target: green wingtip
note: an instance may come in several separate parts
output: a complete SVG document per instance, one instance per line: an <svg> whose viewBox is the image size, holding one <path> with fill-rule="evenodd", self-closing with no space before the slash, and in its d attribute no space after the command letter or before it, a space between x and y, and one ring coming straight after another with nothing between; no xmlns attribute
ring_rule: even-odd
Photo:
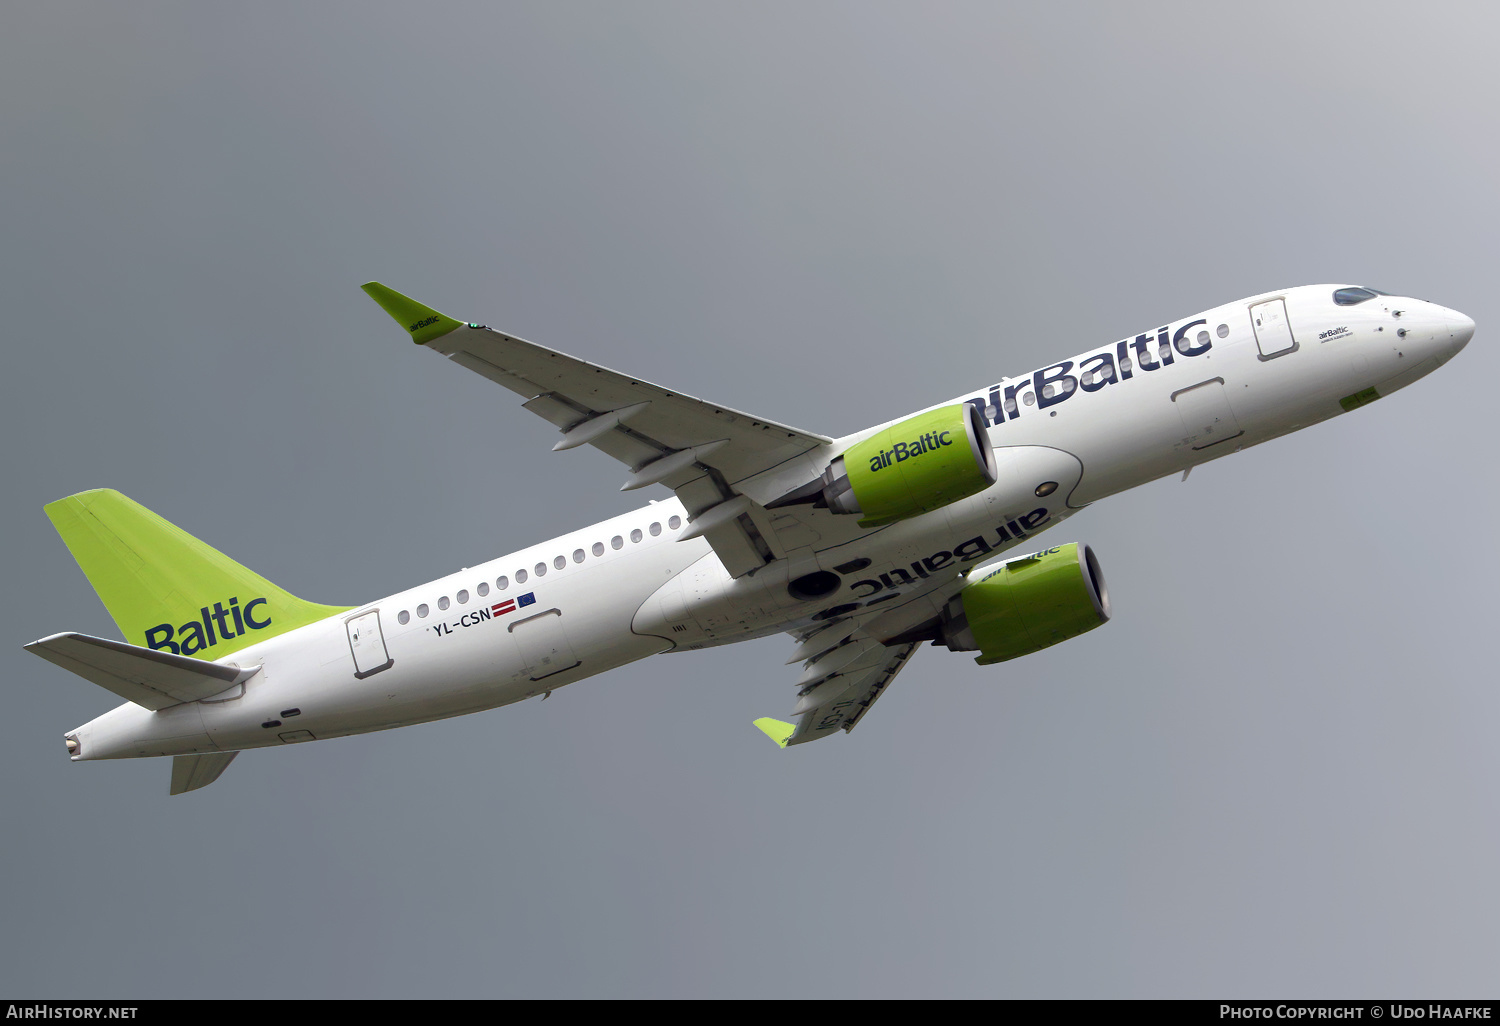
<svg viewBox="0 0 1500 1026"><path fill-rule="evenodd" d="M410 333L414 342L418 344L425 344L448 333L461 326L462 322L440 313L378 282L371 281L360 287L399 324Z"/></svg>
<svg viewBox="0 0 1500 1026"><path fill-rule="evenodd" d="M785 748L796 729L796 725L768 717L763 717L753 721L754 725L768 736L781 748Z"/></svg>

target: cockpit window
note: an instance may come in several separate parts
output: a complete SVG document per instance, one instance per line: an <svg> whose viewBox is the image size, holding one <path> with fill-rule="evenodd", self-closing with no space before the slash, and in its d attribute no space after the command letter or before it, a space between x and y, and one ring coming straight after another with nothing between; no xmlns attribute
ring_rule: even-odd
<svg viewBox="0 0 1500 1026"><path fill-rule="evenodd" d="M1349 287L1336 290L1333 295L1334 301L1337 305L1348 306L1357 305L1384 293L1361 287Z"/></svg>

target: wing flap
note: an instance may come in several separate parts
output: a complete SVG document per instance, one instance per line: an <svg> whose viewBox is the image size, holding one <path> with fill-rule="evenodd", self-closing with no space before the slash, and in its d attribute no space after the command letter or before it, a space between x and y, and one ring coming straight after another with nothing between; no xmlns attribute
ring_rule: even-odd
<svg viewBox="0 0 1500 1026"><path fill-rule="evenodd" d="M25 645L27 650L102 687L127 700L153 711L218 695L253 675L259 667L243 669L76 633L62 633Z"/></svg>

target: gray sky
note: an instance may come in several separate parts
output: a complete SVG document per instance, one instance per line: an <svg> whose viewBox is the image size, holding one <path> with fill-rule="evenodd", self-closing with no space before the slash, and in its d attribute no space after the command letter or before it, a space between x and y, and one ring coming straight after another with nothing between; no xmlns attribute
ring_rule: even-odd
<svg viewBox="0 0 1500 1026"><path fill-rule="evenodd" d="M1496 16L1488 5L1050 5L1044 13L984 4L65 4L10 4L0 39L4 478L4 819L0 993L32 996L1493 996L1500 957L1500 759L1492 739L1500 708L1490 656L1497 560L1491 383L1496 380ZM169 800L166 759L69 765L61 734L110 707L112 697L20 649L56 630L116 631L40 508L87 487L116 487L300 596L358 603L632 508L613 462L590 450L552 454L553 432L501 390L411 345L356 286L375 277L453 314L766 417L837 435L1239 296L1314 281L1358 282L1456 307L1478 320L1475 343L1433 377L1358 413L1098 504L1058 531L1099 551L1117 612L1107 628L1003 667L927 649L853 734L779 753L749 721L791 711L786 640L645 661L526 704L437 724L242 756L212 788Z"/></svg>

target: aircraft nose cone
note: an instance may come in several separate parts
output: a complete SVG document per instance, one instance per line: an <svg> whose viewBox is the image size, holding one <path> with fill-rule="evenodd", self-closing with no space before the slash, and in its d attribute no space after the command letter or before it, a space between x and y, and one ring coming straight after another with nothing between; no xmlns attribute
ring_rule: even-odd
<svg viewBox="0 0 1500 1026"><path fill-rule="evenodd" d="M1456 311L1449 311L1450 342L1451 352L1455 353L1462 349L1471 339L1475 328L1475 322L1469 317Z"/></svg>

